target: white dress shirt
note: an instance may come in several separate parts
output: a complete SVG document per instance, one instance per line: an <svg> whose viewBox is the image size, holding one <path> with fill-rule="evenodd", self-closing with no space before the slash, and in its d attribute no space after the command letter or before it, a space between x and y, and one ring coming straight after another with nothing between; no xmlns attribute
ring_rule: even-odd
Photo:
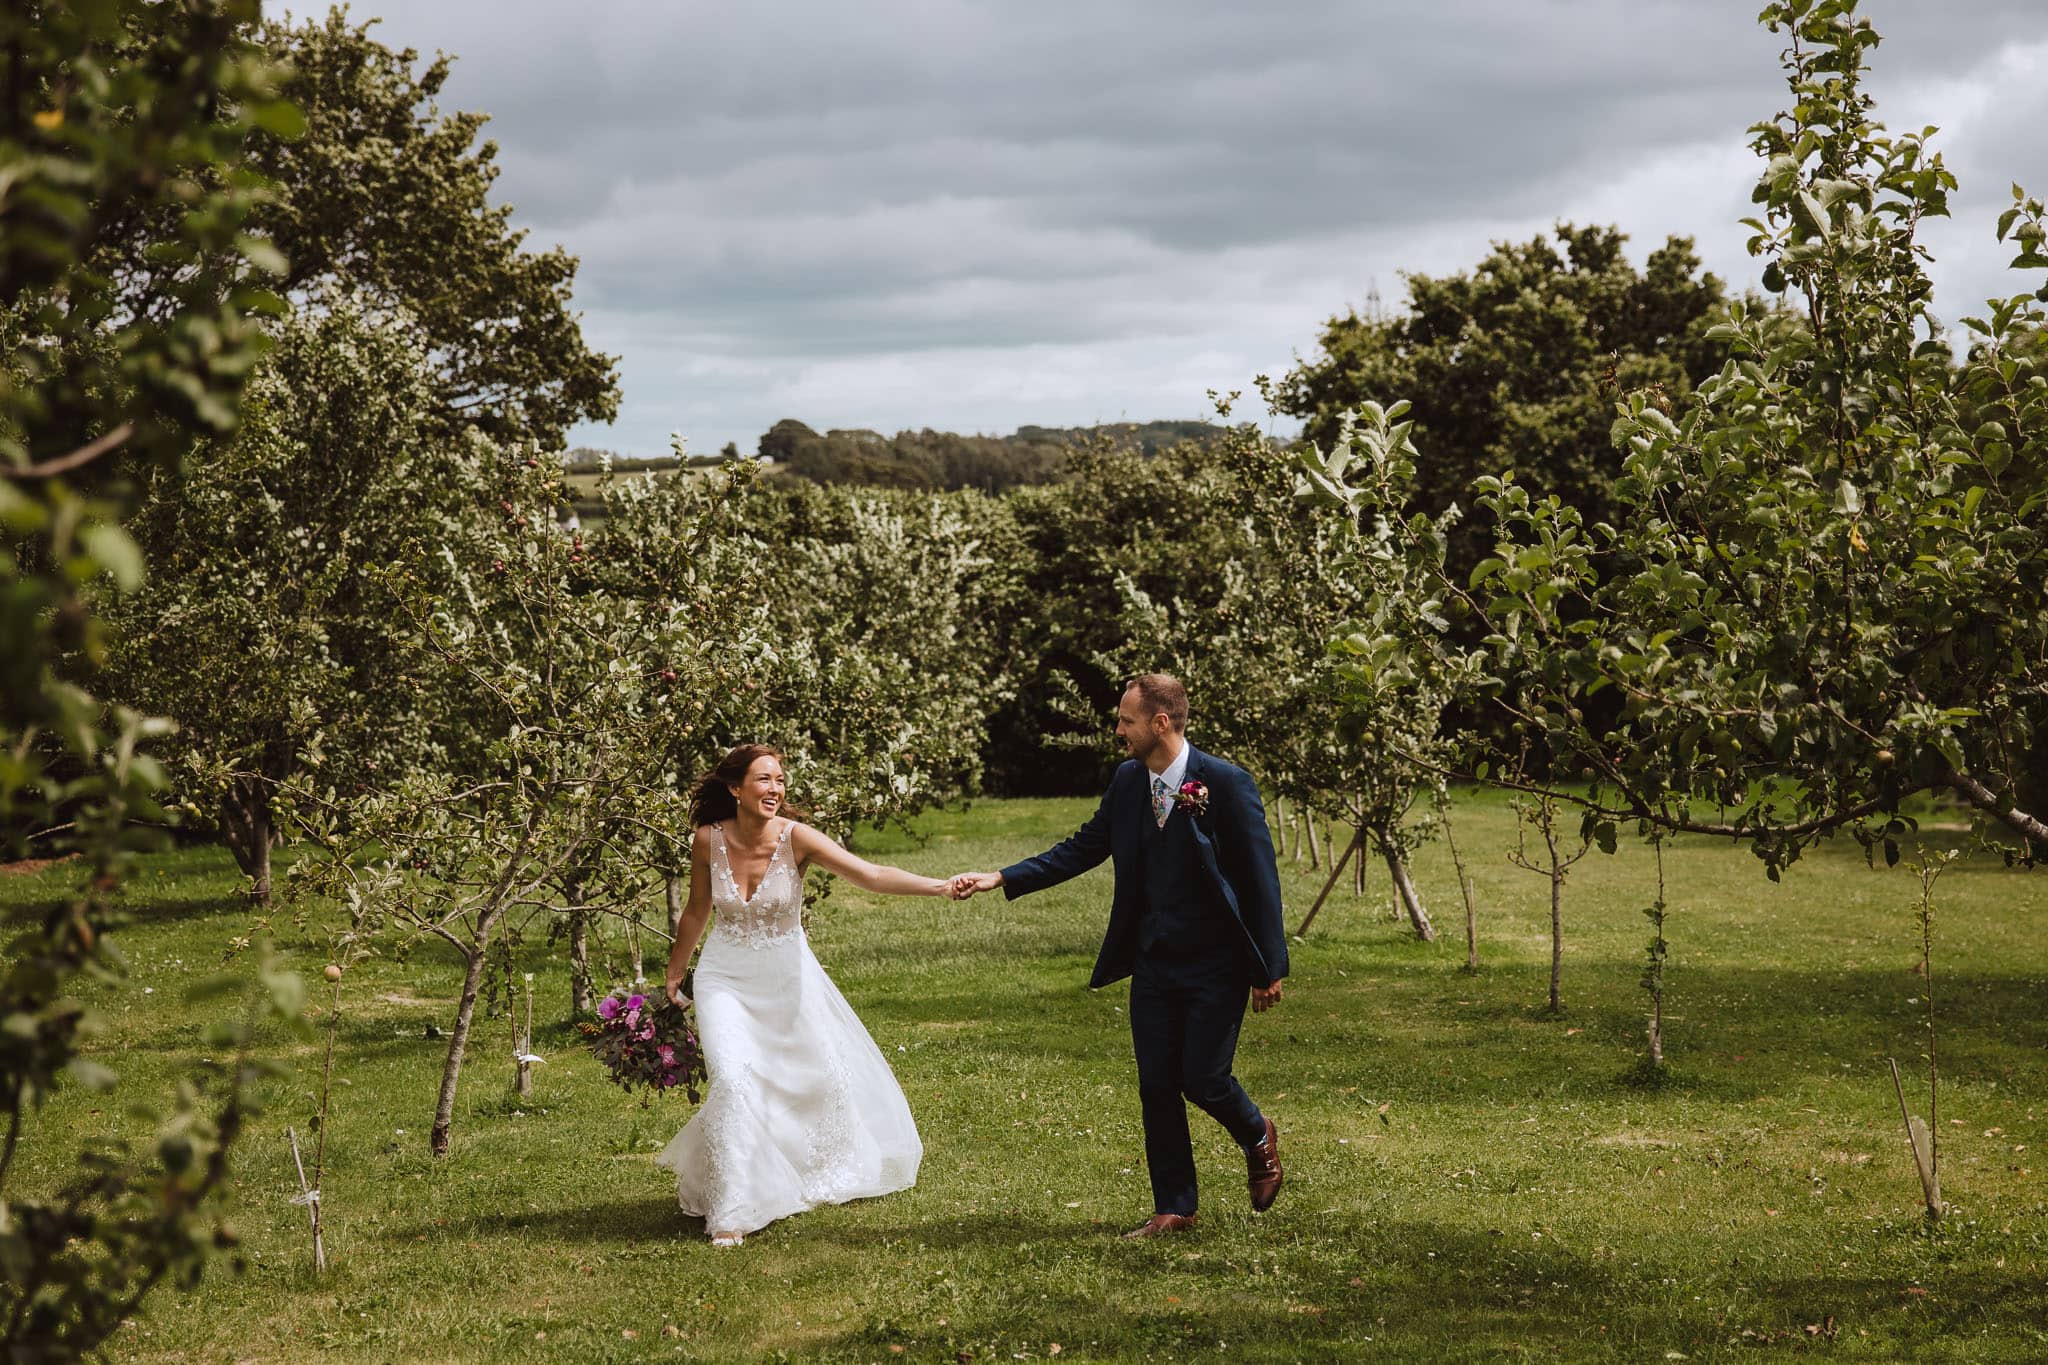
<svg viewBox="0 0 2048 1365"><path fill-rule="evenodd" d="M1177 794L1184 777L1191 751L1184 738L1179 753L1162 773L1152 775L1148 767L1148 802L1156 788L1153 783L1164 780L1170 798ZM1169 818L1172 810L1171 804L1168 809Z"/></svg>

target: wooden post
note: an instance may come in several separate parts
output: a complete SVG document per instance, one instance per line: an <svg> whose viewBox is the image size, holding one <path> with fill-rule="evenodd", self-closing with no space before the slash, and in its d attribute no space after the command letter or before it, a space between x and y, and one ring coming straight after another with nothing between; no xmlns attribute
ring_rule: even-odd
<svg viewBox="0 0 2048 1365"><path fill-rule="evenodd" d="M532 1014L533 1004L533 974L528 972L525 976L525 1030L517 1054L516 1094L521 1098L530 1098L533 1089L532 1068L538 1056L533 1052Z"/></svg>
<svg viewBox="0 0 2048 1365"><path fill-rule="evenodd" d="M1354 836L1343 855L1333 867L1321 891L1295 932L1296 937L1304 936L1343 871L1344 863L1362 847L1365 832L1362 827Z"/></svg>
<svg viewBox="0 0 2048 1365"><path fill-rule="evenodd" d="M1907 1133L1909 1146L1923 1190L1923 1194L1929 1219L1938 1219L1944 1211L1940 1196L1935 1153L1935 1138L1926 1125L1909 1111L1900 1074L1895 1059L1887 1058Z"/></svg>
<svg viewBox="0 0 2048 1365"><path fill-rule="evenodd" d="M301 1195L292 1202L306 1205L308 1210L315 1255L316 1272L322 1273L326 1270L319 1191L317 1186L307 1182L295 1129L288 1126L287 1132L301 1188Z"/></svg>
<svg viewBox="0 0 2048 1365"><path fill-rule="evenodd" d="M324 1151L328 1128L335 1039L337 1031L342 983L339 963L326 968L333 983L333 994L329 1017L318 1117L315 1164L309 1204L312 1219L317 1272L324 1272L324 1212L320 1201L324 1178ZM295 1164L298 1156L294 1138Z"/></svg>

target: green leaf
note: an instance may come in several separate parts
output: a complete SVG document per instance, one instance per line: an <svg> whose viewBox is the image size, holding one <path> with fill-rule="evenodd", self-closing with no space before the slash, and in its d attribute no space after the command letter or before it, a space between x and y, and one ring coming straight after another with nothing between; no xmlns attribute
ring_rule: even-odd
<svg viewBox="0 0 2048 1365"><path fill-rule="evenodd" d="M196 1004L206 1003L238 993L244 987L244 978L231 973L217 973L201 979L187 988L183 997L187 1003Z"/></svg>
<svg viewBox="0 0 2048 1365"><path fill-rule="evenodd" d="M288 273L288 264L283 253L269 239L251 234L243 234L237 238L237 245L245 260L257 269L271 275L282 277Z"/></svg>
<svg viewBox="0 0 2048 1365"><path fill-rule="evenodd" d="M1963 504L1961 518L1966 524L1972 522L1977 508L1985 495L1986 489L1985 485L1978 484L1971 487L1966 493Z"/></svg>
<svg viewBox="0 0 2048 1365"><path fill-rule="evenodd" d="M1790 206L1795 223L1809 235L1825 239L1829 233L1829 222L1826 208L1812 192L1802 189L1793 198Z"/></svg>
<svg viewBox="0 0 2048 1365"><path fill-rule="evenodd" d="M262 130L285 140L297 140L303 137L308 129L305 116L296 104L288 100L275 99L253 102L247 109L250 122Z"/></svg>
<svg viewBox="0 0 2048 1365"><path fill-rule="evenodd" d="M125 530L111 523L95 522L84 527L80 532L80 542L98 565L110 573L124 591L132 591L141 585L144 578L144 561L139 548Z"/></svg>
<svg viewBox="0 0 2048 1365"><path fill-rule="evenodd" d="M77 1083L90 1090L101 1091L109 1090L117 1083L118 1077L111 1069L96 1061L83 1057L75 1057L66 1065L66 1070Z"/></svg>

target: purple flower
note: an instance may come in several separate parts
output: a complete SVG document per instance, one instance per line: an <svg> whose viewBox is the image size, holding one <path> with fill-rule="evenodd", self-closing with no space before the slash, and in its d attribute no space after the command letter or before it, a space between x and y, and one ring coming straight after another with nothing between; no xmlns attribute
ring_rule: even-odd
<svg viewBox="0 0 2048 1365"><path fill-rule="evenodd" d="M610 1020L616 1017L620 1012L620 1003L616 997L606 996L597 1007L597 1014L601 1019Z"/></svg>
<svg viewBox="0 0 2048 1365"><path fill-rule="evenodd" d="M629 1007L624 1017L625 1026L629 1029L638 1028L640 1020L640 1010L636 1007Z"/></svg>
<svg viewBox="0 0 2048 1365"><path fill-rule="evenodd" d="M657 1048L657 1054L664 1065L672 1067L676 1061L675 1051L672 1045L663 1044Z"/></svg>
<svg viewBox="0 0 2048 1365"><path fill-rule="evenodd" d="M655 1029L653 1023L650 1021L642 1026L638 1036L644 1041L653 1039L655 1035Z"/></svg>
<svg viewBox="0 0 2048 1365"><path fill-rule="evenodd" d="M645 995L636 993L628 996L625 1003L628 1010L639 1010L645 1003L647 998Z"/></svg>

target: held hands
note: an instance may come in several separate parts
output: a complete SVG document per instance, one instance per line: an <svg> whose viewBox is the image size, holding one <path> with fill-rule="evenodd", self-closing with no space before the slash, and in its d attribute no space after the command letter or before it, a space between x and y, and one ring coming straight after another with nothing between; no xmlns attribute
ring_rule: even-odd
<svg viewBox="0 0 2048 1365"><path fill-rule="evenodd" d="M966 900L980 892L992 890L1002 885L1003 878L999 872L982 872L978 873L959 873L945 882L945 894L955 900Z"/></svg>

